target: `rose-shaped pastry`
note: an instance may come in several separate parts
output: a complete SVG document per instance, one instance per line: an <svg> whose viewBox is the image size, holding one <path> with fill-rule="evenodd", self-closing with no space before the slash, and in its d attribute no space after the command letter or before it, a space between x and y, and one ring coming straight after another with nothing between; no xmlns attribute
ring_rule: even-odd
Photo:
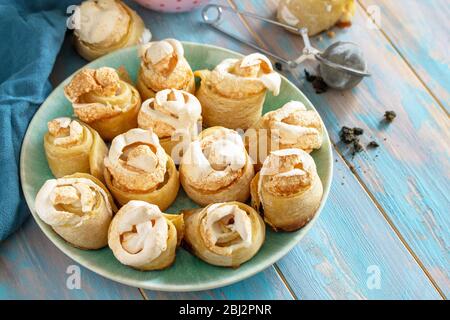
<svg viewBox="0 0 450 320"><path fill-rule="evenodd" d="M151 130L133 129L116 137L112 142L108 155L105 159L105 180L108 187L116 200L122 205L132 200L140 200L157 205L162 210L167 209L175 199L177 195L179 187L178 173L173 161L166 153L159 143L158 137Z"/></svg>
<svg viewBox="0 0 450 320"><path fill-rule="evenodd" d="M274 150L296 148L301 149L309 153L321 147L323 138L323 126L320 118L316 111L312 110L306 110L306 108L301 102L295 101L287 102L282 108L267 113L251 128L246 133L246 143L249 153L253 159L258 159L257 163L261 165L269 153Z"/></svg>
<svg viewBox="0 0 450 320"><path fill-rule="evenodd" d="M310 36L315 35L332 27L337 24L343 26L347 26L351 25L351 20L355 11L355 4L354 0L281 0L278 5L277 18L279 21L288 25L298 28L306 27Z"/></svg>
<svg viewBox="0 0 450 320"><path fill-rule="evenodd" d="M229 202L212 204L202 209L187 210L183 212L185 221L185 242L191 251L198 257L206 262L217 266L232 267L236 268L252 258L260 250L265 238L265 225L263 220L259 214L252 208L240 202Z"/></svg>
<svg viewBox="0 0 450 320"><path fill-rule="evenodd" d="M137 127L137 117L141 104L141 100L139 94L135 88L129 83L120 79L119 75L116 70L108 67L103 67L98 69L84 69L75 75L69 84L64 89L66 97L71 101L75 115L81 120L89 125L97 131L105 141L109 141L119 134L128 131L129 129Z"/></svg>
<svg viewBox="0 0 450 320"><path fill-rule="evenodd" d="M201 127L201 105L195 96L187 92L174 89L167 89L157 93L155 97L147 100L142 104L138 117L138 124L140 128L146 129L150 129L157 135L162 146L169 155L178 163L178 159L190 143L192 141L197 138L199 130Z"/></svg>
<svg viewBox="0 0 450 320"><path fill-rule="evenodd" d="M248 199L250 182L254 175L254 171L253 166L245 148L241 137L236 131L220 127L212 127L201 132L198 139L192 142L186 151L182 159L180 166L180 180L183 187L189 197L197 203L203 206L213 203L232 201L237 201L244 202Z"/></svg>
<svg viewBox="0 0 450 320"><path fill-rule="evenodd" d="M195 89L195 81L193 73L189 64L184 56L184 50L182 44L178 41L174 39L166 39L161 41L151 42L141 46L139 52L141 60L141 65L138 76L137 87L141 95L144 100L154 97L157 92L167 89L176 89L194 93Z"/></svg>
<svg viewBox="0 0 450 320"><path fill-rule="evenodd" d="M202 106L202 114L204 123L208 126L221 126L234 129L246 129L258 121L262 114L262 110L266 95L267 90L271 91L276 97L280 92L281 78L279 74L274 71L271 63L267 57L256 52L241 59L227 59L223 61L212 71L206 70L196 71L195 76L201 77L201 84L196 94Z"/></svg>
<svg viewBox="0 0 450 320"><path fill-rule="evenodd" d="M76 173L88 173L103 181L103 174L104 168L103 161L108 151L107 147L97 132L84 123L65 117L61 117L48 122L48 131L44 137L44 147L49 166L54 176L57 178Z"/></svg>
<svg viewBox="0 0 450 320"><path fill-rule="evenodd" d="M109 192L103 184L96 178L88 174L74 174L63 178L47 180L38 193L35 200L35 206L37 214L44 222L52 227L54 231L71 244L76 247L83 249L98 249L104 247L107 243L108 230L113 214L117 209Z"/></svg>
<svg viewBox="0 0 450 320"><path fill-rule="evenodd" d="M300 149L285 149L283 150L273 151L266 159L260 172L256 175L252 181L251 187L252 205L263 214L266 222L276 230L293 231L302 227L312 219L320 205L323 193L323 189L321 181L317 173L315 162L309 154Z"/></svg>
<svg viewBox="0 0 450 320"><path fill-rule="evenodd" d="M168 267L174 262L176 249L183 237L184 231L184 226L183 215L173 215L163 214L158 206L142 201L133 200L129 202L119 210L111 223L108 238L108 243L114 255L121 263L142 271L153 270L160 270Z"/></svg>
<svg viewBox="0 0 450 320"><path fill-rule="evenodd" d="M80 55L87 60L90 61L118 49L135 45L139 43L145 43L151 40L151 33L145 26L141 18L131 9L121 1L117 0L89 0L81 3L75 12L73 17L74 27L74 45Z"/></svg>

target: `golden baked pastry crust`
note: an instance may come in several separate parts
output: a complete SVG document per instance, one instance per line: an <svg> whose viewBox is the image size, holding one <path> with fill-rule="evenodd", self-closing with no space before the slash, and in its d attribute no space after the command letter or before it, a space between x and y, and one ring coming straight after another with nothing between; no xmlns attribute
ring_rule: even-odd
<svg viewBox="0 0 450 320"><path fill-rule="evenodd" d="M249 186L254 174L253 166L240 137L235 131L221 127L213 127L204 130L200 134L198 140L192 142L183 157L180 166L180 181L188 196L197 203L203 206L213 203L232 201L236 201L245 202L249 196Z"/></svg>
<svg viewBox="0 0 450 320"><path fill-rule="evenodd" d="M183 211L185 223L185 236L184 238L186 246L191 252L204 261L212 265L236 268L252 258L260 250L265 238L265 225L263 220L257 212L251 207L239 202L229 202L225 203L218 203L210 205L202 209L195 209ZM222 213L216 210L229 210ZM235 226L239 222L239 227Z"/></svg>
<svg viewBox="0 0 450 320"><path fill-rule="evenodd" d="M275 230L290 231L294 231L302 227L312 219L320 205L323 194L323 187L320 179L318 175L314 161L310 155L299 149L287 149L283 150L275 151L265 160L262 170L254 178L251 183L252 207L264 214L264 220Z"/></svg>
<svg viewBox="0 0 450 320"><path fill-rule="evenodd" d="M44 148L49 166L54 176L58 178L76 173L89 173L103 182L103 173L104 169L103 160L107 153L108 149L106 145L98 133L86 124L69 118L57 118L48 123L49 130L44 137Z"/></svg>
<svg viewBox="0 0 450 320"><path fill-rule="evenodd" d="M69 84L64 89L66 97L72 102L75 114L79 119L88 124L99 133L102 138L106 141L110 141L116 136L133 128L137 127L137 117L141 103L141 99L137 90L129 83L120 79L119 75L116 70L107 67L103 67L98 69L84 69L75 75Z"/></svg>
<svg viewBox="0 0 450 320"><path fill-rule="evenodd" d="M246 129L258 121L261 116L267 90L272 91L274 95L278 95L281 82L280 76L274 71L270 62L266 57L260 54L253 54L240 59L227 59L223 61L212 71L206 70L199 70L193 74L201 79L200 87L197 91L196 95L202 105L202 114L205 125L210 127L215 126L221 126L233 129Z"/></svg>
<svg viewBox="0 0 450 320"><path fill-rule="evenodd" d="M142 36L145 30L145 26L140 16L133 10L121 1L116 1L127 15L129 18L129 25L125 34L120 40L112 43L107 43L106 45L96 44L91 44L81 40L76 34L74 34L73 41L75 47L78 53L85 59L89 61L95 60L99 57L119 49L139 44Z"/></svg>

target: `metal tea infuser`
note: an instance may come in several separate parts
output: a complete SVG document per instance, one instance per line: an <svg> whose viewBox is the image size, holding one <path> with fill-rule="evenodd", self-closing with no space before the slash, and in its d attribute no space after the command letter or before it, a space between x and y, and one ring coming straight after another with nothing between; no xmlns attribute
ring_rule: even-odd
<svg viewBox="0 0 450 320"><path fill-rule="evenodd" d="M319 67L321 75L325 83L332 88L344 90L356 86L364 77L371 76L367 71L367 65L361 50L357 44L350 42L336 42L330 46L323 52L313 47L310 41L307 28L298 28L263 17L250 12L238 10L228 6L213 4L209 4L204 7L202 11L202 18L205 23L224 34L259 51L285 64L290 68L296 68L306 60L315 60L319 62ZM236 14L259 20L282 27L301 35L305 45L301 55L294 60L288 60L258 46L220 27L223 17L223 11L229 11Z"/></svg>

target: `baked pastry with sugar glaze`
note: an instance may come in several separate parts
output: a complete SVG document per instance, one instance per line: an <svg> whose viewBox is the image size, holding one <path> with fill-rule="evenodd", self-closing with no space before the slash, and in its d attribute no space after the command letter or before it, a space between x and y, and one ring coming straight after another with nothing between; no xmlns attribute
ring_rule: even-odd
<svg viewBox="0 0 450 320"><path fill-rule="evenodd" d="M248 199L250 182L254 175L254 170L251 160L246 151L241 137L236 131L221 127L212 127L201 132L198 139L192 142L183 156L180 166L180 180L183 187L189 197L197 203L203 206L213 203L221 202L236 201L244 202Z"/></svg>
<svg viewBox="0 0 450 320"><path fill-rule="evenodd" d="M104 174L106 183L109 189L119 204L124 205L132 200L140 200L157 205L162 211L168 208L173 202L177 195L179 187L179 180L177 171L174 162L166 153L159 143L158 137L152 131L136 128L118 136L112 141L108 154L104 161L105 165L105 170Z"/></svg>
<svg viewBox="0 0 450 320"><path fill-rule="evenodd" d="M297 148L305 151L309 153L321 147L323 139L323 124L317 112L313 110L307 110L303 103L296 101L287 102L283 107L267 113L251 128L245 133L245 140L248 152L254 160L257 159L258 166L261 166L268 154L272 151L283 149Z"/></svg>
<svg viewBox="0 0 450 320"><path fill-rule="evenodd" d="M315 163L312 157L307 153L300 149L282 149L284 150L273 151L266 159L261 170L253 179L251 185L252 207L264 214L264 219L274 230L290 231L294 231L301 228L309 222L314 216L320 205L323 194L323 187L320 179L318 175Z"/></svg>
<svg viewBox="0 0 450 320"><path fill-rule="evenodd" d="M195 71L194 75L201 78L201 83L196 95L202 106L202 112L203 120L206 126L221 126L233 129L246 129L253 125L261 118L263 106L267 91L271 91L276 97L279 93L281 84L281 78L279 74L275 72L269 59L265 56L259 53L255 53L240 59L227 59L223 61L212 71L206 70Z"/></svg>
<svg viewBox="0 0 450 320"><path fill-rule="evenodd" d="M113 51L141 43L146 43L150 41L152 36L149 30L145 27L144 23L137 13L120 0L89 0L81 3L76 12L78 16L77 22L74 32L74 45L80 55L87 60L90 61Z"/></svg>
<svg viewBox="0 0 450 320"><path fill-rule="evenodd" d="M68 242L74 246L83 249L98 249L106 246L107 242L108 229L113 215L117 210L111 195L104 185L96 178L88 174L80 173L56 179L47 180L41 188L38 193L35 200L35 208L38 215L45 223L51 226L53 230Z"/></svg>
<svg viewBox="0 0 450 320"><path fill-rule="evenodd" d="M140 128L146 129L150 129L157 135L162 146L165 150L172 158L177 163L185 150L192 141L196 139L201 128L201 107L200 103L196 97L188 92L174 89L167 89L157 93L155 97L147 100L142 104L138 117L138 124Z"/></svg>
<svg viewBox="0 0 450 320"><path fill-rule="evenodd" d="M183 211L186 229L185 232L185 242L190 250L198 257L204 261L212 265L235 268L249 260L260 250L265 238L265 225L263 220L259 214L251 207L239 202L209 204L206 208Z"/></svg>
<svg viewBox="0 0 450 320"><path fill-rule="evenodd" d="M178 40L172 39L164 39L166 40L152 42L142 45L139 50L139 55L141 59L141 64L138 75L137 86L143 100L151 98L155 96L157 92L167 89L174 89L186 91L190 93L195 93L195 79L191 68L184 56L184 50L182 45Z"/></svg>
<svg viewBox="0 0 450 320"><path fill-rule="evenodd" d="M76 116L82 121L86 123L96 130L105 141L110 141L116 136L129 130L129 129L137 127L137 117L141 104L141 99L137 90L129 83L121 79L116 70L108 67L104 67L97 69L83 69L73 77L71 81L64 89L65 94L67 98L72 104Z"/></svg>
<svg viewBox="0 0 450 320"><path fill-rule="evenodd" d="M281 22L294 27L299 28L307 27L309 36L312 36L331 28L335 25L350 26L352 17L354 16L355 10L355 0L281 0L279 3L277 13L277 19Z"/></svg>
<svg viewBox="0 0 450 320"><path fill-rule="evenodd" d="M184 224L183 215L171 215L162 213L158 206L142 201L133 200L124 205L114 217L109 230L108 243L114 255L121 263L143 271L164 269L172 265L175 259L176 249L180 244L184 234Z"/></svg>
<svg viewBox="0 0 450 320"><path fill-rule="evenodd" d="M87 125L79 121L66 117L61 117L48 122L48 131L44 137L44 147L49 166L54 176L57 178L76 173L89 173L103 182L103 174L104 168L103 161L108 151L108 148L98 133L93 129Z"/></svg>

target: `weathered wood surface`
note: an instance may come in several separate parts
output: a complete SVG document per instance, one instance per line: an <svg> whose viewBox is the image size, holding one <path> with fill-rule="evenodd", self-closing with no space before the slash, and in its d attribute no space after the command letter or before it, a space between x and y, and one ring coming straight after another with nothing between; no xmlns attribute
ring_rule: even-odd
<svg viewBox="0 0 450 320"><path fill-rule="evenodd" d="M440 298L415 262L389 228L375 206L371 202L362 188L357 183L341 186L342 190L336 191L336 180L350 180L354 179L350 170L341 164L339 172L335 171L335 183L332 190L332 195L319 222L322 228L315 226L311 232L319 235L330 234L330 241L323 241L322 236L316 236L312 245L312 240L307 245L303 240L293 254L288 255L279 265L284 266L290 266L289 275L294 275L293 279L287 279L288 284L295 293L298 298L323 298L327 297L372 298L383 296L394 298L412 298L429 297ZM209 37L210 30L204 30L209 36L199 38L196 32L188 33L184 31L183 16L172 16L172 28L168 30L158 14L149 12L142 15L155 34L162 38L177 34L181 40L203 42L224 45L223 40L229 42L227 38L213 31L213 35ZM383 273L386 271L383 290L368 290L365 280L367 268L374 264L378 264ZM250 40L250 33L246 31L236 18L231 15L227 15L224 27ZM202 294L168 294L162 293L156 294L148 292L148 297L169 298L195 298L206 297ZM359 238L358 244L350 248L346 241L337 242L345 236ZM342 254L345 253L345 259L355 262L344 268L336 257ZM322 258L323 271L311 271L311 267L317 264L318 255ZM397 257L397 262L384 258L386 248L391 248L392 257ZM350 219L344 223L339 219L334 220L327 217L342 216ZM248 53L253 51L245 47L239 47L238 51ZM204 29L203 25L193 26L191 30ZM368 221L372 221L372 225L362 224L365 216ZM232 41L229 48L234 49L238 43ZM216 297L220 295L208 292L207 296ZM415 275L410 277L403 271L407 271ZM367 234L360 231L368 228ZM324 228L337 231L333 233ZM396 265L399 260L404 260L400 264ZM297 259L300 253L302 260ZM409 266L402 269L398 266ZM355 233L359 233L359 237L355 237ZM199 14L195 19L200 19Z"/></svg>
<svg viewBox="0 0 450 320"><path fill-rule="evenodd" d="M92 272L78 265L54 246L39 228L31 217L19 230L0 244L0 299L50 299L54 300L61 299L144 299L139 290L114 282ZM73 270L73 266L80 268L80 276L79 289L75 277L79 270Z"/></svg>
<svg viewBox="0 0 450 320"><path fill-rule="evenodd" d="M426 1L416 0L358 0L367 12L371 13L380 12L379 26L402 56L410 65L446 111L450 112L450 58L448 52L450 41L450 4L448 0L430 0Z"/></svg>
<svg viewBox="0 0 450 320"><path fill-rule="evenodd" d="M448 228L439 215L437 221L433 211L446 205L445 186L433 197L422 204L413 191L406 200L401 182L405 173L409 173L411 186L416 186L417 172L422 172L419 181L424 175L445 181L449 176L438 167L424 172L423 161L431 155L411 153L407 148L396 150L401 140L394 138L394 144L385 146L382 150L352 159L337 145L339 151L345 155L346 164L337 153L333 184L329 200L317 224L295 249L273 267L249 279L225 288L196 293L168 293L145 291L144 296L150 299L177 299L182 298L215 299L292 299L285 282L295 297L300 299L345 298L359 299L396 298L400 299L423 298L439 299L440 295L415 259L404 246L383 215L384 212L390 217L391 211L398 210L397 215L403 218L411 207L417 229L410 231L408 239L415 230L427 241L422 250L434 249L427 255L437 268L427 270L432 276L442 273L441 281L434 279L443 291L448 291L448 253L435 249L435 237L442 240L441 249L448 248ZM329 93L323 96L316 96L307 84L296 82L318 108L334 141L337 141L337 132L340 123L360 126L363 121L369 123L363 127L382 142L385 134L391 140L391 135L402 138L421 130L424 114L427 130L440 113L424 110L418 114L417 96L432 106L432 100L408 68L377 32L366 34L360 33L349 35L352 40L367 37L364 42L372 41L389 52L392 61L383 66L370 64L377 80L362 86L351 93ZM39 298L142 298L138 290L114 284L82 268L83 285L86 276L89 286L81 290L66 290L66 267L73 262L56 249L45 237L33 221L28 221L24 228L0 246L0 297ZM252 51L200 24L200 12L172 15L146 11L134 4L157 39L172 37L182 40L214 44L245 53ZM393 126L386 129L382 136L375 130L384 109L382 104L389 100L389 96L379 94L384 75L394 71L404 72L388 80L386 87L396 88L396 80L407 78L399 93L393 95L395 105L401 93L420 91L404 103L413 102L410 112L406 112L401 104L395 109L406 122L406 130ZM55 66L51 81L56 85L84 64L67 41ZM279 30L262 33L255 25L256 30L274 50L292 48L300 40L278 35L287 33ZM251 36L236 17L229 17L226 27L249 40ZM249 9L261 13L273 11L273 1L263 7L260 1L253 1L256 7L246 1ZM379 269L381 278L380 288L375 288L368 282ZM364 18L359 16L354 27L343 34L361 29ZM427 216L417 214L415 206L430 207ZM437 150L438 144L418 145L419 150ZM442 124L430 132L425 131L427 136L439 137ZM412 157L413 165L398 159L403 153ZM374 199L387 198L387 201L374 203L364 189L368 189ZM357 180L347 165L353 161L356 166ZM415 192L435 193L434 189L429 190L421 188ZM392 192L396 187L401 191L401 195ZM374 196L372 192L374 184L378 193ZM427 229L436 229L432 237ZM42 270L52 270L42 277ZM374 171L362 177L369 168ZM430 224L430 228L423 228L424 224ZM436 177L436 171L442 175Z"/></svg>
<svg viewBox="0 0 450 320"><path fill-rule="evenodd" d="M450 295L450 247L449 183L450 125L447 115L425 88L407 64L378 29L370 27L369 19L362 8L358 6L352 28L336 31L336 39L330 39L326 34L315 38L312 43L322 50L337 40L358 42L365 54L373 77L364 80L357 88L347 92L332 91L321 95L315 94L310 84L305 82L302 67L288 72L289 76L305 93L318 109L336 146L363 185L406 246L417 258L419 263L444 295ZM279 54L293 57L300 52L303 46L299 37L278 28L248 21L255 37L266 44L268 48ZM339 131L342 125L361 127L365 130L364 143L375 140L382 144L379 149L365 151L353 157L347 146L339 142ZM236 2L240 8L273 17L277 6L277 0L269 0L264 7L257 1ZM385 110L394 110L399 117L390 125L382 121Z"/></svg>

